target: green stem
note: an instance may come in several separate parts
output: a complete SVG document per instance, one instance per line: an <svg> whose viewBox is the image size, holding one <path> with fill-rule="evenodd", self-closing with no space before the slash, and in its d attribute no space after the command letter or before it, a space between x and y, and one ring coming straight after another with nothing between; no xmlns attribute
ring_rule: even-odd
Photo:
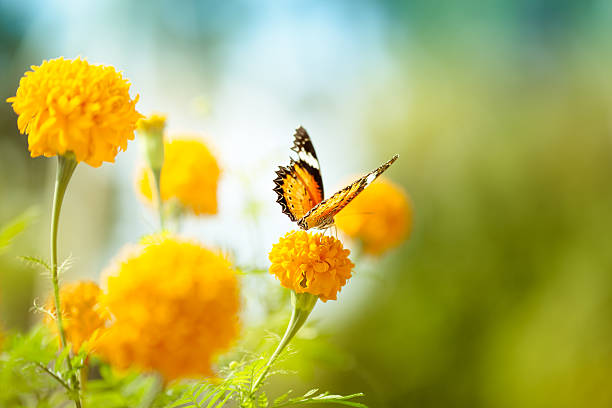
<svg viewBox="0 0 612 408"><path fill-rule="evenodd" d="M52 280L56 313L56 318L60 339L62 349L67 347L66 335L64 329L61 308L58 271L57 239L59 218L63 201L68 184L77 165L74 155L70 153L58 156L58 161L53 201L51 227L51 240ZM76 392L76 397L74 397L74 401L77 408L81 408L78 377L73 373L70 379L70 384ZM72 371L71 357L72 353L70 352L66 359L67 364L69 371Z"/></svg>
<svg viewBox="0 0 612 408"><path fill-rule="evenodd" d="M157 208L159 215L160 226L161 230L165 230L165 224L164 207L161 195L161 168L156 169L151 169L154 176L154 181L156 194L157 204Z"/></svg>
<svg viewBox="0 0 612 408"><path fill-rule="evenodd" d="M68 392L72 391L69 385L63 380L44 365L42 363L36 362L35 365L44 372L49 375L65 388Z"/></svg>
<svg viewBox="0 0 612 408"><path fill-rule="evenodd" d="M284 349L306 321L314 307L318 299L318 296L307 293L295 294L297 293L291 291L293 308L291 317L287 328L284 335L276 349L265 366L262 372L253 384L251 388L251 397L254 394L269 372L272 365Z"/></svg>

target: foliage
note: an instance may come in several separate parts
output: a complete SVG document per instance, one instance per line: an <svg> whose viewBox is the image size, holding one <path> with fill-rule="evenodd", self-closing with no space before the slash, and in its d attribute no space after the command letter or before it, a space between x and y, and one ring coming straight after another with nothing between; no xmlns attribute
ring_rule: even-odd
<svg viewBox="0 0 612 408"><path fill-rule="evenodd" d="M185 408L189 407L206 408L232 407L249 408L275 408L317 404L332 404L362 408L367 406L353 400L364 395L360 393L345 396L332 394L313 389L300 396L292 397L292 390L272 399L261 389L251 391L252 384L265 365L266 358L246 352L240 362L232 361L220 371L224 378L217 381L210 380L206 382L176 381L161 392L156 376L135 372L120 372L94 357L86 355L84 344L77 355L71 358L72 370L66 369L65 361L69 348L59 351L57 340L47 328L41 325L36 327L26 334L15 334L8 338L0 359L0 406L47 407L56 406L68 401L69 379L73 374L90 376L86 383L85 406L92 408L118 408L139 406L146 398L153 398L153 407ZM270 375L286 374L291 372L276 369ZM284 353L285 359L292 353Z"/></svg>
<svg viewBox="0 0 612 408"><path fill-rule="evenodd" d="M5 224L5 225L0 228L0 253L2 253L11 243L13 239L27 228L35 219L37 215L37 211L33 208L30 208L25 211Z"/></svg>
<svg viewBox="0 0 612 408"><path fill-rule="evenodd" d="M224 371L225 379L218 384L205 383L197 384L182 397L172 408L185 408L189 407L204 408L217 408L227 406L232 403L236 404L241 408L276 408L294 406L299 406L303 404L320 404L324 403L366 408L366 405L351 400L364 395L360 393L344 396L331 394L327 392L317 394L318 389L313 389L298 397L291 398L291 390L274 399L270 400L265 392L260 389L252 391L252 385L259 374L264 368L266 359L260 358L246 359L241 362L231 362ZM278 369L271 374L281 374L286 372Z"/></svg>

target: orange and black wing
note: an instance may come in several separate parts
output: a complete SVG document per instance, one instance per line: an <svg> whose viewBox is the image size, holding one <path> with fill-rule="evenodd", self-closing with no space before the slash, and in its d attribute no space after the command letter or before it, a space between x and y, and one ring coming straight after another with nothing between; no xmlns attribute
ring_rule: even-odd
<svg viewBox="0 0 612 408"><path fill-rule="evenodd" d="M322 201L305 214L297 223L302 229L307 230L311 228L324 228L330 226L334 221L334 216L340 211L370 184L393 164L399 156L395 155L388 161L376 169L357 180L348 186L339 191L326 200Z"/></svg>
<svg viewBox="0 0 612 408"><path fill-rule="evenodd" d="M289 166L282 166L276 171L277 177L274 181L275 185L274 190L278 194L277 202L281 205L283 213L287 214L292 221L297 221L315 206L322 201L324 196L322 178L320 172L320 168L317 156L309 136L304 128L299 127L294 134L294 144L291 149L296 152L298 157L297 161L291 159Z"/></svg>

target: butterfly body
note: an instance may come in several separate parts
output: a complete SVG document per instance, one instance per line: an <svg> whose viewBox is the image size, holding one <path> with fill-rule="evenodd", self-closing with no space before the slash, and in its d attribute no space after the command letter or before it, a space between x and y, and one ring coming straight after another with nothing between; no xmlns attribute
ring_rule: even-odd
<svg viewBox="0 0 612 408"><path fill-rule="evenodd" d="M294 143L292 150L298 154L298 161L291 159L289 166L280 166L274 181L275 185L274 190L278 196L277 202L281 205L283 212L302 229L307 230L312 228L325 229L334 224L334 216L341 210L382 173L389 168L399 155L393 156L389 161L324 200L323 186L319 163L313 146L309 136L303 127L299 127L294 135Z"/></svg>

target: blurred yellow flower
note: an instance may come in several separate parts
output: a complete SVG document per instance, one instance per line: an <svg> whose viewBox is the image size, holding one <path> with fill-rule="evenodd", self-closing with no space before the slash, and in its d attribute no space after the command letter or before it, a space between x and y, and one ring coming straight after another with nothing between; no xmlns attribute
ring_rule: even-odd
<svg viewBox="0 0 612 408"><path fill-rule="evenodd" d="M412 228L413 210L412 205L407 195L402 188L384 178L380 178L367 188L346 207L335 219L336 226L350 237L358 240L362 243L364 252L373 255L379 255L387 250L400 244L409 234Z"/></svg>
<svg viewBox="0 0 612 408"><path fill-rule="evenodd" d="M109 309L113 320L110 327L100 341L100 354L116 367L123 369L130 367L157 371L167 380L214 375L210 365L216 356L230 347L239 334L239 319L238 315L240 304L237 276L226 258L193 242L183 240L167 235L154 235L145 238L140 245L128 248L105 272L107 287L101 302Z"/></svg>
<svg viewBox="0 0 612 408"><path fill-rule="evenodd" d="M15 97L7 98L18 115L18 127L21 133L28 135L29 149L32 157L62 155L68 152L73 152L79 162L83 161L95 167L100 166L103 161L114 162L118 149L126 150L128 140L133 139L136 122L141 116L134 108L138 98L132 99L128 93L130 85L112 66L91 65L86 61L79 58L72 60L58 59L45 61L39 66L35 66L22 77Z"/></svg>
<svg viewBox="0 0 612 408"><path fill-rule="evenodd" d="M308 293L319 296L322 301L337 300L337 294L351 276L351 272L354 265L347 256L351 253L348 249L344 249L342 243L334 237L326 236L320 233L315 234L300 230L287 233L273 247L269 254L269 259L272 263L269 269L270 273L276 275L282 286L293 290L297 293Z"/></svg>
<svg viewBox="0 0 612 408"><path fill-rule="evenodd" d="M156 180L155 190L157 191L160 175L164 160L164 131L166 124L166 116L162 114L154 114L145 118L141 118L137 123L136 129L138 133L145 161L149 168L154 173Z"/></svg>
<svg viewBox="0 0 612 408"><path fill-rule="evenodd" d="M99 304L99 298L102 291L96 283L89 281L79 281L61 286L60 290L61 304L63 323L67 341L72 344L73 351L77 353L84 341L94 340L92 337L98 338L99 332L103 331L108 318L108 314L104 310ZM57 333L58 328L54 318L47 316L44 323ZM47 301L47 308L53 315L57 314L52 294ZM93 344L88 345L91 347L95 345L95 339Z"/></svg>
<svg viewBox="0 0 612 408"><path fill-rule="evenodd" d="M217 188L221 171L216 159L203 141L189 137L173 139L165 143L164 152L164 160L161 172L161 198L165 202L174 197L185 208L191 211L196 215L217 214ZM141 168L137 177L137 186L140 193L148 202L152 202L151 177L147 169Z"/></svg>
<svg viewBox="0 0 612 408"><path fill-rule="evenodd" d="M166 122L166 116L163 114L154 113L147 117L144 117L138 120L136 124L136 131L146 133L151 132L163 132Z"/></svg>

